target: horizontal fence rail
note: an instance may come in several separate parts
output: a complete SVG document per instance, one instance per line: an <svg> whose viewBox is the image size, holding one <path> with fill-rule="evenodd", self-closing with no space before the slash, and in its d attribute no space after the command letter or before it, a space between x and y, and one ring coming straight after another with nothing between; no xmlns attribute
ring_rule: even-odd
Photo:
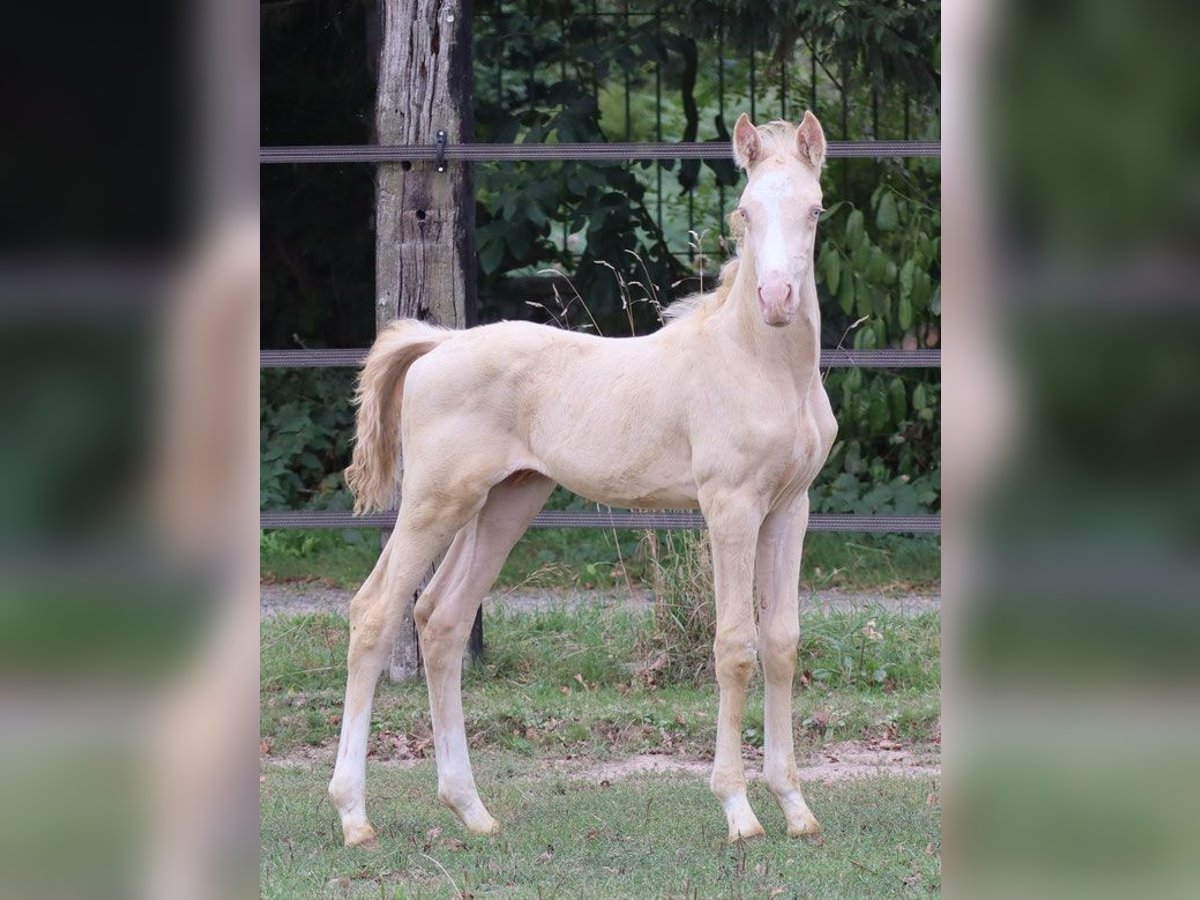
<svg viewBox="0 0 1200 900"><path fill-rule="evenodd" d="M842 349L826 349L822 351L820 366L827 367L901 368L940 368L940 350L932 349L907 350L897 349L864 350ZM367 349L270 350L260 350L260 368L303 368L356 367L362 364L368 353Z"/></svg>
<svg viewBox="0 0 1200 900"><path fill-rule="evenodd" d="M514 144L472 143L449 144L441 148L433 144L391 145L281 146L260 147L260 164L365 163L444 160L482 162L501 161L559 161L572 160L617 161L694 159L729 159L733 153L729 142L648 143L567 143L553 144L531 143ZM940 157L940 141L881 140L877 141L832 141L827 144L827 157L856 158L885 158Z"/></svg>
<svg viewBox="0 0 1200 900"><path fill-rule="evenodd" d="M592 510L588 511L544 511L536 516L531 527L554 528L595 528L685 530L699 530L705 528L704 517L697 511ZM876 515L814 514L810 515L808 529L814 531L857 533L936 533L940 531L940 515ZM260 513L260 528L310 528L314 529L377 528L392 528L396 518L395 511L356 516L349 512L317 510L265 511Z"/></svg>
<svg viewBox="0 0 1200 900"><path fill-rule="evenodd" d="M423 145L379 145L260 147L261 164L358 163L451 160L479 162L502 161L560 161L571 160L620 161L690 159L726 159L732 154L731 145L724 142L696 143L481 144ZM592 511L543 511L533 520L532 527L698 530L706 526L699 511L596 510ZM808 530L850 533L940 533L940 515L879 515L811 514ZM316 529L391 528L395 521L395 511L356 516L348 512L316 510L277 510L260 512L261 528L311 528ZM872 350L822 349L821 367L904 368L940 368L940 350ZM359 367L368 355L366 348L260 351L260 368ZM828 144L828 157L873 158L940 157L940 141L835 141Z"/></svg>

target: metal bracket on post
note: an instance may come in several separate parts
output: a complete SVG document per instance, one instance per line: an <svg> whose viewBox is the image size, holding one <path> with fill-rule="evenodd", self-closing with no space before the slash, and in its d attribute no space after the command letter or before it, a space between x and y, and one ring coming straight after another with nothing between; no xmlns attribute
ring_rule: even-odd
<svg viewBox="0 0 1200 900"><path fill-rule="evenodd" d="M445 154L447 142L447 133L443 130L438 130L436 137L436 170L440 173L446 172L446 159Z"/></svg>

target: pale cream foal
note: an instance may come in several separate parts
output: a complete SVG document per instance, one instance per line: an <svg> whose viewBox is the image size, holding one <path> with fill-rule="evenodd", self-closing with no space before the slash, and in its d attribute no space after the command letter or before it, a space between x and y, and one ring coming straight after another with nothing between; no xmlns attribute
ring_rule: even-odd
<svg viewBox="0 0 1200 900"><path fill-rule="evenodd" d="M808 112L798 127L778 121L757 128L742 114L734 130L734 156L750 178L731 221L740 239L740 256L726 267L716 291L682 301L666 326L647 337L608 339L522 322L504 322L456 332L401 320L379 335L360 378L356 449L346 476L360 510L389 508L396 496L399 443L404 457L397 523L376 567L351 603L347 693L338 754L329 792L340 814L346 845L372 844L376 838L365 811L365 761L373 692L406 605L437 554L450 549L414 608L431 705L440 797L473 833L493 833L499 826L478 796L469 759L461 699L462 654L476 612L508 553L558 483L596 502L622 508L701 508L708 526L713 554L717 620L714 646L720 701L712 789L724 808L730 841L764 833L748 802L740 742L745 692L760 653L765 677L765 779L785 813L789 835L818 835L821 828L802 796L794 758L791 707L798 635L798 582L810 487L834 441L837 427L818 371L820 326L813 269L814 243L822 200L819 178L826 147L820 123Z"/></svg>

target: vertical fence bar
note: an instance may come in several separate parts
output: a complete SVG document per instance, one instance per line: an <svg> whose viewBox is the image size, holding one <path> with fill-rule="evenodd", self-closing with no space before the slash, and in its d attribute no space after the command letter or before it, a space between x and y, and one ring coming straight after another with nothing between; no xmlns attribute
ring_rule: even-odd
<svg viewBox="0 0 1200 900"><path fill-rule="evenodd" d="M756 106L756 95L757 91L756 80L756 66L755 49L752 43L750 48L749 71L749 92L750 114L751 120L757 123Z"/></svg>
<svg viewBox="0 0 1200 900"><path fill-rule="evenodd" d="M725 112L725 71L726 61L724 53L724 18L722 14L718 29L718 116L722 130L727 127ZM723 238L726 233L725 208L725 187L723 183L718 182L718 217L719 236Z"/></svg>
<svg viewBox="0 0 1200 900"><path fill-rule="evenodd" d="M841 127L840 131L842 140L849 140L849 128L848 124L849 114L849 62L843 57L840 69L841 83L840 87L841 97ZM849 162L848 158L843 158L841 167L842 183L842 196L849 196Z"/></svg>
<svg viewBox="0 0 1200 900"><path fill-rule="evenodd" d="M810 62L810 109L814 115L819 117L817 94L817 79L818 65L815 39L811 47Z"/></svg>
<svg viewBox="0 0 1200 900"><path fill-rule="evenodd" d="M788 121L787 100L787 62L785 52L781 46L781 58L780 60L781 72L780 76L781 80L781 111L780 118L785 121Z"/></svg>
<svg viewBox="0 0 1200 900"><path fill-rule="evenodd" d="M624 103L625 125L625 141L629 143L632 139L631 122L631 75L627 69L624 73ZM631 24L628 0L624 4L625 33L627 40L631 34Z"/></svg>
<svg viewBox="0 0 1200 900"><path fill-rule="evenodd" d="M687 240L689 261L693 261L695 257L695 249L693 240L691 236L695 229L694 203L695 195L695 187L688 190L688 231Z"/></svg>
<svg viewBox="0 0 1200 900"><path fill-rule="evenodd" d="M593 46L596 52L596 58L598 61L600 45L599 32L602 20L598 11L597 0L593 0L591 7L592 13L592 30ZM597 63L593 60L592 67L592 80L593 98L597 112L597 122L600 118L599 107L599 87L597 69Z"/></svg>
<svg viewBox="0 0 1200 900"><path fill-rule="evenodd" d="M560 57L560 82L564 84L567 80L567 49L568 45L567 32L567 0L561 0L560 5L560 45L559 49ZM561 224L561 245L564 258L568 253L568 224L565 217ZM565 174L565 163L560 170L560 174ZM578 75L578 68L575 73Z"/></svg>
<svg viewBox="0 0 1200 900"><path fill-rule="evenodd" d="M661 57L656 59L655 66L655 104L656 126L656 141L661 143L663 139L662 132L662 68ZM656 164L656 184L657 188L656 207L657 223L660 233L663 231L663 214L662 183L663 161L659 160ZM661 44L661 14L656 10L655 15L655 33L658 44L656 48L656 54Z"/></svg>
<svg viewBox="0 0 1200 900"><path fill-rule="evenodd" d="M877 86L873 78L870 90L872 125L872 138L879 141L879 100ZM882 161L877 158L873 161L873 177L877 183L881 177L881 173Z"/></svg>

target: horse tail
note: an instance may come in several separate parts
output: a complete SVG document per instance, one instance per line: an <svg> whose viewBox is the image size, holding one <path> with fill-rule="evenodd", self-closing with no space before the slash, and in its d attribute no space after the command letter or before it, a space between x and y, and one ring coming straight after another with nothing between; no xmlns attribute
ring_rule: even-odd
<svg viewBox="0 0 1200 900"><path fill-rule="evenodd" d="M452 335L451 331L435 327L416 320L398 320L378 335L361 372L354 401L357 407L356 435L351 464L345 471L345 480L355 498L355 514L390 508L396 499L398 480L397 464L399 455L401 406L406 373L412 364Z"/></svg>

